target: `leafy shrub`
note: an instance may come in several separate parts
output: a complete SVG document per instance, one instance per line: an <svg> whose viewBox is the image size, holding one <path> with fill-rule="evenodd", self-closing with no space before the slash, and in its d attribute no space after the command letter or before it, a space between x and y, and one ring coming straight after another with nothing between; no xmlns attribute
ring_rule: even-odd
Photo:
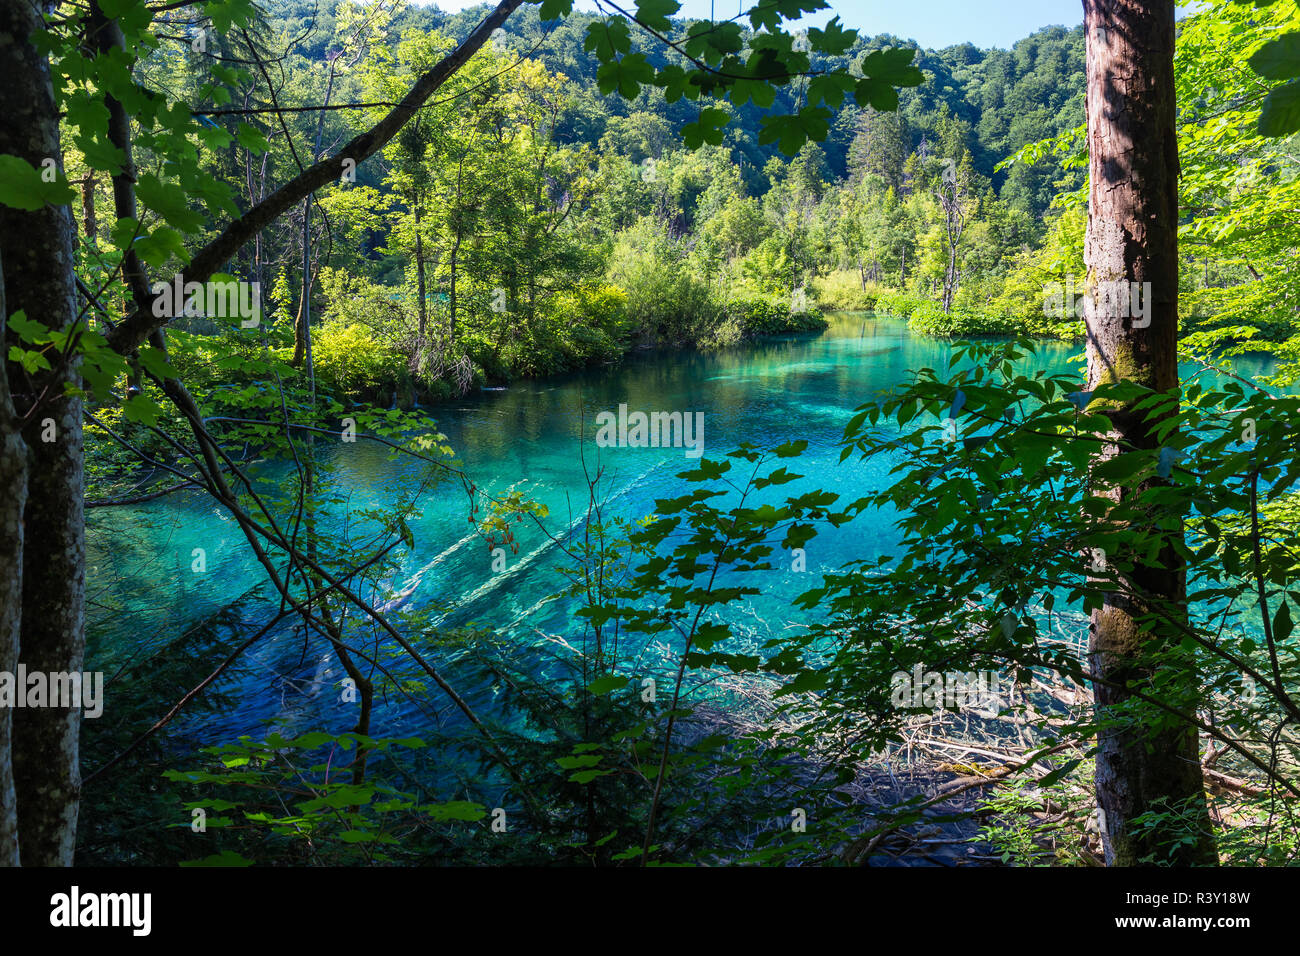
<svg viewBox="0 0 1300 956"><path fill-rule="evenodd" d="M207 847L218 851L205 857L180 863L184 866L245 866L268 859L320 865L369 865L418 862L419 844L412 833L423 836L474 825L488 816L486 806L457 798L440 803L395 788L375 775L360 781L337 767L362 748L375 764L392 754L423 749L427 744L419 738L373 738L355 733L310 732L286 738L275 730L262 741L243 735L236 742L202 748L205 764L197 769L164 771L164 778L182 787L197 788L196 799L185 801L185 811L202 810L212 835Z"/></svg>
<svg viewBox="0 0 1300 956"><path fill-rule="evenodd" d="M346 270L324 268L320 275L321 292L324 300L324 309L319 314L326 324L337 322L346 325L359 324L374 330L383 338L400 344L414 337L418 321L416 313L417 299L400 286L385 285L357 276ZM292 326L293 318L283 309L276 325ZM281 294L281 302L289 296L287 288Z"/></svg>
<svg viewBox="0 0 1300 956"><path fill-rule="evenodd" d="M996 309L977 310L955 306L950 313L945 314L939 304L929 299L903 292L887 291L880 295L877 304L877 311L909 320L909 328L916 333L937 337L958 337L1012 334L1017 326L1006 316Z"/></svg>
<svg viewBox="0 0 1300 956"><path fill-rule="evenodd" d="M913 313L929 301L924 298L904 291L890 290L885 290L878 295L875 308L877 312L901 318L910 318Z"/></svg>
<svg viewBox="0 0 1300 956"><path fill-rule="evenodd" d="M821 309L832 311L871 311L877 308L879 298L883 291L877 283L868 283L864 290L860 274L852 270L838 270L827 276L815 278L811 284L811 294Z"/></svg>
<svg viewBox="0 0 1300 956"><path fill-rule="evenodd" d="M369 399L396 391L406 366L406 359L394 345L381 340L373 330L362 324L328 321L313 332L313 360L318 382L341 396L354 400Z"/></svg>
<svg viewBox="0 0 1300 956"><path fill-rule="evenodd" d="M486 381L493 382L509 381L513 377L505 359L503 351L499 350L486 330L471 326L467 323L462 328L457 342L458 346L470 360L474 367L481 370Z"/></svg>
<svg viewBox="0 0 1300 956"><path fill-rule="evenodd" d="M785 304L768 300L756 300L732 303L727 306L727 314L738 317L743 337L784 334L799 332L822 331L829 325L822 316L812 311L795 311Z"/></svg>
<svg viewBox="0 0 1300 956"><path fill-rule="evenodd" d="M627 293L613 285L598 283L559 293L548 302L543 312L533 323L529 323L524 334L503 349L502 362L511 377L548 375L617 359L626 351L629 329Z"/></svg>
<svg viewBox="0 0 1300 956"><path fill-rule="evenodd" d="M788 252L785 237L773 234L768 236L740 262L741 274L747 286L765 295L778 295L789 292L791 279L796 272L795 263Z"/></svg>
<svg viewBox="0 0 1300 956"><path fill-rule="evenodd" d="M699 341L720 323L720 305L709 285L692 273L684 246L662 234L652 221L644 220L622 234L615 246L609 275L612 282L626 292L628 313L634 335L651 344L678 345Z"/></svg>
<svg viewBox="0 0 1300 956"><path fill-rule="evenodd" d="M1017 255L990 307L1009 318L1023 333L1066 340L1076 340L1084 337L1085 329L1082 319L1073 314L1049 315L1044 307L1046 291L1052 283L1066 283L1068 276L1073 276L1077 294L1082 294L1086 270L1083 264L1083 236L1086 225L1086 212L1080 208L1064 212L1051 222L1042 248L1025 251Z"/></svg>
<svg viewBox="0 0 1300 956"><path fill-rule="evenodd" d="M999 335L1012 333L1015 329L1005 316L991 311L979 311L955 307L946 315L938 304L925 300L908 318L909 328L914 332L935 337L953 337L960 338L982 335Z"/></svg>
<svg viewBox="0 0 1300 956"><path fill-rule="evenodd" d="M704 348L724 347L761 336L824 331L829 324L818 311L794 311L784 301L763 298L759 299L738 299L728 302L723 309L721 322L699 341Z"/></svg>

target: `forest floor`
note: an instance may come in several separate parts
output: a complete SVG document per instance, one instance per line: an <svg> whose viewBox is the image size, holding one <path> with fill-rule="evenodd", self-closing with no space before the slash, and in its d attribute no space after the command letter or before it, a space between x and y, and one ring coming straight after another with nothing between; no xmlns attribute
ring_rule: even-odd
<svg viewBox="0 0 1300 956"><path fill-rule="evenodd" d="M995 713L966 710L939 710L906 716L901 735L884 750L854 762L855 780L837 789L863 814L861 834L836 854L850 865L880 867L933 867L1027 865L1103 865L1090 789L1077 783L1040 788L1035 783L1068 759L1083 758L1084 747L1071 743L1051 746L1050 755L1031 763L1031 758L1045 747L1039 728L1064 725L1091 707L1091 693L1075 684L1041 682L1036 676L1032 688L1013 687L1009 704ZM744 707L697 707L692 736L718 732L752 733L778 726L784 732L799 734L804 728L784 710L778 709L766 681L732 675L722 682L731 701L742 700ZM807 781L821 776L847 742L822 739L798 771ZM826 754L826 763L817 762L816 751ZM871 720L864 714L862 728Z"/></svg>

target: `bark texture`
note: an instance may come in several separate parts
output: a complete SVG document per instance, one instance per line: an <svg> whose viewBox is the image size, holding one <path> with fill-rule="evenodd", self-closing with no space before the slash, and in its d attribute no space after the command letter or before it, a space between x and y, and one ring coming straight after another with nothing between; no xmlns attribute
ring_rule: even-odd
<svg viewBox="0 0 1300 956"><path fill-rule="evenodd" d="M22 602L23 514L27 497L27 449L20 433L9 392L7 370L4 363L0 361L0 672L14 673L18 664ZM20 863L16 799L13 775L12 746L12 712L7 708L0 708L0 866L16 866ZM4 308L3 275L0 268L0 315L8 315Z"/></svg>
<svg viewBox="0 0 1300 956"><path fill-rule="evenodd" d="M1087 47L1087 118L1091 176L1085 256L1090 297L1087 320L1088 388L1127 380L1164 392L1177 389L1178 247L1178 169L1174 75L1174 0L1084 0ZM1107 862L1133 866L1149 856L1168 859L1170 830L1136 828L1132 821L1144 812L1177 810L1200 837L1172 851L1174 863L1211 865L1217 861L1206 811L1196 729L1186 725L1154 732L1116 710L1131 700L1130 687L1150 688L1154 673L1149 654L1177 643L1177 629L1138 621L1156 607L1177 618L1186 617L1185 572L1178 554L1166 545L1156 560L1138 564L1132 577L1092 615L1090 653L1099 717L1120 717L1118 724L1099 730L1096 775L1097 800L1103 813ZM1102 408L1111 418L1114 442L1102 455L1115 455L1120 447L1158 448L1151 423L1122 406ZM1186 672L1170 684L1187 692L1162 702L1185 712L1195 707L1196 674L1192 659L1159 664ZM1150 283L1149 324L1131 308L1132 300L1105 294L1119 283ZM1098 489L1119 501L1141 490L1130 486Z"/></svg>
<svg viewBox="0 0 1300 956"><path fill-rule="evenodd" d="M27 449L27 497L23 514L20 662L29 670L49 673L81 671L84 651L84 487L81 398L65 393L65 381L77 385L75 362L31 378L11 363L7 369L9 389ZM12 760L21 861L23 865L71 865L80 792L78 757L80 707L25 707L12 712ZM49 206L30 212L0 206L0 260L4 267L7 316L19 310L49 328L67 330L77 320L73 252L74 223L70 206ZM28 39L43 27L38 7L20 0L0 0L0 55L7 81L0 85L0 152L20 156L39 170L49 158L61 166L58 122L47 63Z"/></svg>

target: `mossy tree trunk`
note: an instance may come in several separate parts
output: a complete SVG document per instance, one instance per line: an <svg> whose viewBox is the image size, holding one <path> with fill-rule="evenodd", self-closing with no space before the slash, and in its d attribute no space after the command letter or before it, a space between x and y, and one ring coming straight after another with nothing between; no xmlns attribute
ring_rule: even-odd
<svg viewBox="0 0 1300 956"><path fill-rule="evenodd" d="M27 495L27 450L10 397L6 364L0 360L0 672L15 673L19 659L22 599L22 568L24 535L23 516ZM12 709L0 707L0 866L15 866L19 864L19 846L12 753ZM4 308L2 264L0 262L0 314L8 315Z"/></svg>
<svg viewBox="0 0 1300 956"><path fill-rule="evenodd" d="M12 362L6 370L8 397L0 395L0 419L0 492L5 518L0 523L4 592L14 591L14 574L21 574L19 611L6 596L0 620L0 655L6 655L14 613L20 614L18 660L30 672L80 672L84 653L84 476L82 446L82 403L78 393L65 391L64 383L79 386L77 370L56 364L52 370L30 376ZM0 855L6 854L5 835L17 829L19 859L23 865L71 865L80 795L78 752L80 710L77 706L24 707L13 710L9 753L0 753L0 763L11 761L13 800L5 792L5 772L0 771L0 799L6 800L0 827ZM68 330L78 319L74 279L74 223L70 207L47 205L33 212L0 206L0 258L4 271L5 318L18 311L51 329ZM0 0L0 43L4 49L7 79L0 87L0 154L17 155L39 170L50 160L61 166L58 120L47 60L27 38L44 28L39 6L16 0ZM8 524L14 503L24 495L21 532L16 536ZM10 563L16 547L21 556L21 569ZM14 342L6 332L5 355ZM15 460L25 445L26 461Z"/></svg>
<svg viewBox="0 0 1300 956"><path fill-rule="evenodd" d="M1087 53L1087 117L1090 172L1089 212L1085 251L1090 297L1087 321L1088 387L1128 380L1164 393L1178 389L1178 162L1175 124L1174 47L1174 0L1084 0ZM1186 713L1195 711L1197 681L1193 658L1176 656L1177 622L1186 616L1185 569L1172 544L1183 536L1180 522L1152 561L1134 557L1134 571L1091 617L1090 659L1099 718L1096 787L1108 863L1130 866L1155 857L1181 864L1214 864L1217 860L1205 804L1196 728L1164 718L1155 730L1149 727L1154 707L1135 717L1134 689L1150 690L1166 668L1162 703ZM1153 422L1124 407L1109 406L1113 441L1099 457L1104 461L1122 448L1157 449ZM1150 283L1149 317L1134 316L1122 298L1103 294L1120 283ZM1096 489L1120 502L1143 490L1143 486L1107 486ZM1135 826L1133 820L1146 812L1182 814L1152 827ZM1149 615L1156 610L1175 619L1171 626L1156 626ZM1189 830L1197 834L1196 840L1170 847Z"/></svg>

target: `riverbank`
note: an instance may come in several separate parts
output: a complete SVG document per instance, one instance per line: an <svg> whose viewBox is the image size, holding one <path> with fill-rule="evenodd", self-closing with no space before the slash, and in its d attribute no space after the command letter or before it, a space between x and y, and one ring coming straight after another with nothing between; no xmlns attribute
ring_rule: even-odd
<svg viewBox="0 0 1300 956"><path fill-rule="evenodd" d="M450 349L439 332L430 331L424 336L396 335L341 317L326 321L315 333L315 384L347 409L370 404L405 410L456 400L477 389L493 388L616 364L632 354L649 350L667 352L718 349L771 336L824 331L828 325L821 312L771 295L703 302L687 319L667 317L638 302L617 286L597 285L557 296L544 316L511 334L487 326L462 328ZM276 356L287 363L293 353L286 345Z"/></svg>

